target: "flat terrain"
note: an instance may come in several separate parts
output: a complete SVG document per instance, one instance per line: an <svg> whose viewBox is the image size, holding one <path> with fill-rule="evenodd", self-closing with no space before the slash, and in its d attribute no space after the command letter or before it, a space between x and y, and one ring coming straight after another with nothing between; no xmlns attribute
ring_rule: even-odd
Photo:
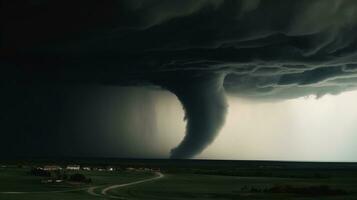
<svg viewBox="0 0 357 200"><path fill-rule="evenodd" d="M320 199L327 200L350 200L357 199L357 168L355 164L322 163L290 163L268 162L196 161L166 161L142 160L140 161L118 161L112 164L124 167L131 166L138 169L144 166L161 169L161 172L129 171L125 170L109 172L91 171L80 171L94 181L90 184L75 185L66 183L46 184L41 182L42 177L36 177L28 174L29 168L10 166L0 169L0 200L57 200L126 199L146 200L163 199L255 199L289 199L312 200Z"/></svg>
<svg viewBox="0 0 357 200"><path fill-rule="evenodd" d="M37 177L28 174L29 170L28 168L9 167L0 169L0 200L12 199L16 200L27 199L61 199L65 200L78 199L78 200L85 199L102 199L113 198L113 196L105 193L113 189L118 189L122 185L126 186L129 182L133 185L153 181L158 178L162 178L158 174L145 172L138 172L132 171L128 172L124 171L119 172L79 171L81 173L92 179L94 183L88 184L51 183L43 183L40 181L46 178L42 177Z"/></svg>

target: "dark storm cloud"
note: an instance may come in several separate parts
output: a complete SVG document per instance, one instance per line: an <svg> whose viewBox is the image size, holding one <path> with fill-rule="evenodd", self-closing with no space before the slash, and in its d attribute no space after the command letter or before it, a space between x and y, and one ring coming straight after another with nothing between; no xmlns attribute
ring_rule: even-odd
<svg viewBox="0 0 357 200"><path fill-rule="evenodd" d="M174 148L171 152L171 158L187 158L192 157L202 152L206 146L213 142L224 122L227 106L223 85L223 75L215 75L209 74L204 76L187 78L188 82L182 83L176 83L172 84L172 82L161 83L167 89L176 94L182 104L185 111L185 118L187 121L186 134L183 140L178 147Z"/></svg>
<svg viewBox="0 0 357 200"><path fill-rule="evenodd" d="M78 2L70 4L62 2L29 1L21 6L5 5L4 15L5 19L2 50L5 64L11 64L22 69L15 78L4 78L24 82L46 82L50 81L92 83L106 83L122 85L143 85L154 84L168 89L177 95L184 107L188 118L187 135L179 147L173 150L173 157L193 156L211 142L224 121L225 105L223 91L211 86L221 83L221 78L211 78L227 75L222 82L226 92L243 97L263 100L295 98L312 94L320 97L326 94L335 94L356 88L357 70L357 2L353 0L176 0L169 1L149 0L124 0L101 3ZM203 122L196 119L200 115L195 112L208 113ZM197 99L201 100L201 104L197 104ZM206 128L202 127L203 123L207 124ZM210 113L215 112L216 118ZM216 105L210 110L211 105Z"/></svg>

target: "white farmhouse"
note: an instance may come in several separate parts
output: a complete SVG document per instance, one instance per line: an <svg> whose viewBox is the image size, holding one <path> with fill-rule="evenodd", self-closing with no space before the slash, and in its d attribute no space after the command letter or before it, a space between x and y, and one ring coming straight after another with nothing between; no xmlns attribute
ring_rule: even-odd
<svg viewBox="0 0 357 200"><path fill-rule="evenodd" d="M72 170L76 171L80 170L80 165L69 165L65 168L68 170Z"/></svg>

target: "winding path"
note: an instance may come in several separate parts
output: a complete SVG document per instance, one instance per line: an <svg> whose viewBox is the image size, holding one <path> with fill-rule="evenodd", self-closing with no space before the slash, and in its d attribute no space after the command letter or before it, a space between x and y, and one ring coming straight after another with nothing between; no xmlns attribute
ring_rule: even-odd
<svg viewBox="0 0 357 200"><path fill-rule="evenodd" d="M105 188L100 192L104 195L107 195L108 191L119 188L133 185L140 184L142 183L151 181L165 177L163 176L165 175L159 172L154 173L158 176L155 177L146 179L133 182L123 184L113 185Z"/></svg>
<svg viewBox="0 0 357 200"><path fill-rule="evenodd" d="M112 198L120 199L120 197L108 194L109 191L115 189L139 184L152 181L163 178L164 176L165 175L160 172L156 172L154 173L158 176L151 178L149 178L137 181L122 184L112 185L111 185L102 189L100 194L96 193L94 190L102 186L94 186L87 189L87 193L88 193L93 196L106 196Z"/></svg>

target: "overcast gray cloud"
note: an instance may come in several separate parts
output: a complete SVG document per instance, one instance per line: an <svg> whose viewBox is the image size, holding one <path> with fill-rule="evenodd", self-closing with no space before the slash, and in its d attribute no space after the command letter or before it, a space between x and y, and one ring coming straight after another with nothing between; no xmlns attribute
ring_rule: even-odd
<svg viewBox="0 0 357 200"><path fill-rule="evenodd" d="M3 60L4 65L14 65L21 70L4 69L10 76L5 77L4 81L13 80L14 73L18 82L42 82L55 81L62 82L99 83L125 85L158 85L175 93L185 108L188 119L187 134L180 146L173 150L173 157L190 157L203 150L204 146L210 144L224 122L225 104L223 87L228 93L248 98L263 100L286 99L309 95L320 97L326 94L335 94L356 88L357 84L357 2L353 0L176 0L169 1L149 0L125 0L123 1L109 1L99 5L86 2L68 4L61 2L49 2L29 1L22 6L5 5L4 40L2 50L5 56ZM194 112L209 113L203 118L204 122L194 120L200 115ZM200 127L202 122L208 125L204 128ZM71 8L65 13L67 7Z"/></svg>

